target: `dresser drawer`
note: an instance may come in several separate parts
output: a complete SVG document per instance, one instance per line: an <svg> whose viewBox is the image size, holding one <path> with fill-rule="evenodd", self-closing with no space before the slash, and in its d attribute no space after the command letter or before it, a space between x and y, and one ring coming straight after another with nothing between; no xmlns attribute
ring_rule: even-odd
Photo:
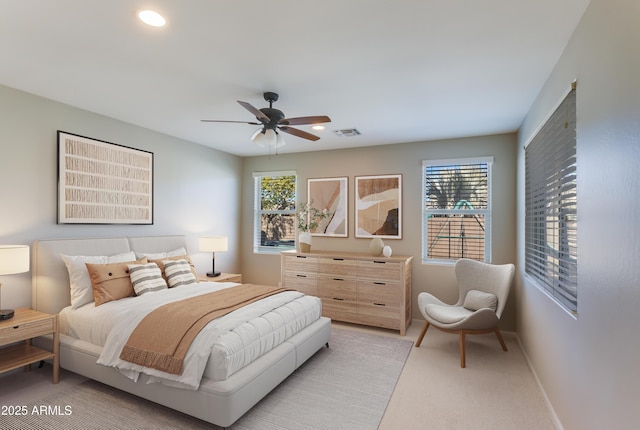
<svg viewBox="0 0 640 430"><path fill-rule="evenodd" d="M358 323L379 327L393 329L400 329L401 322L400 315L400 306L395 306L380 304L367 304L359 303L357 308L358 318Z"/></svg>
<svg viewBox="0 0 640 430"><path fill-rule="evenodd" d="M332 299L337 298L355 302L357 297L355 279L344 277L342 278L337 276L333 277L323 276L319 276L317 284L318 288L317 290L318 294L321 298L327 298Z"/></svg>
<svg viewBox="0 0 640 430"><path fill-rule="evenodd" d="M315 257L297 256L283 256L284 260L283 267L285 271L298 272L304 272L315 273L317 270L317 258Z"/></svg>
<svg viewBox="0 0 640 430"><path fill-rule="evenodd" d="M357 261L357 275L359 279L363 279L363 278L382 281L387 280L392 280L400 282L401 278L401 274L402 264L397 262L390 262L382 260L366 260L366 261Z"/></svg>
<svg viewBox="0 0 640 430"><path fill-rule="evenodd" d="M356 306L355 302L330 298L322 298L322 315L334 320L346 322L356 323L357 319Z"/></svg>
<svg viewBox="0 0 640 430"><path fill-rule="evenodd" d="M286 272L284 276L284 282L282 286L287 288L294 289L308 295L317 295L317 278L315 274L305 273L294 273Z"/></svg>
<svg viewBox="0 0 640 430"><path fill-rule="evenodd" d="M35 321L19 323L13 326L3 327L0 331L0 337L2 344L6 344L36 337L52 333L55 329L54 322L54 317L52 317Z"/></svg>
<svg viewBox="0 0 640 430"><path fill-rule="evenodd" d="M390 305L399 305L402 301L402 290L400 284L393 282L371 281L363 281L359 280L357 286L359 303L378 303Z"/></svg>
<svg viewBox="0 0 640 430"><path fill-rule="evenodd" d="M356 276L357 264L355 260L336 257L334 258L318 258L317 263L317 269L319 274L326 274L340 276L349 276L354 277Z"/></svg>

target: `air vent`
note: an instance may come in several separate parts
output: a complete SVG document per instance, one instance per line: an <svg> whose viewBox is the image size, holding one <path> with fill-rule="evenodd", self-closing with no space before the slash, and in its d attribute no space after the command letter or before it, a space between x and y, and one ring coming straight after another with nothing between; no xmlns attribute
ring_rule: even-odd
<svg viewBox="0 0 640 430"><path fill-rule="evenodd" d="M353 128L354 129L347 129L333 130L336 135L340 137L352 137L357 136L361 134L357 129Z"/></svg>

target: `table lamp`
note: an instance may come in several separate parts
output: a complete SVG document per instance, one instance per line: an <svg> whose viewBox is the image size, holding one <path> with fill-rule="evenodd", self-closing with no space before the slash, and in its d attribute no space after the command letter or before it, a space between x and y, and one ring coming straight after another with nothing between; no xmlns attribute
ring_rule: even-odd
<svg viewBox="0 0 640 430"><path fill-rule="evenodd" d="M29 271L29 246L23 245L0 245L0 275L6 275L22 273ZM0 282L0 320L6 320L12 318L14 315L14 309L2 309L1 302L1 289L2 285Z"/></svg>
<svg viewBox="0 0 640 430"><path fill-rule="evenodd" d="M199 238L199 251L204 252L212 252L212 271L205 274L209 277L215 277L219 276L222 272L215 272L215 252L223 252L228 250L228 242L227 237L223 236L209 236Z"/></svg>

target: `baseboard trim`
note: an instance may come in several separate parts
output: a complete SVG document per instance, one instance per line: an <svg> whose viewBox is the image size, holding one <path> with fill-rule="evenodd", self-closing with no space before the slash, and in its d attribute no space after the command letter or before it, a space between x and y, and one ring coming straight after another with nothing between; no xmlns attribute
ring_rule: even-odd
<svg viewBox="0 0 640 430"><path fill-rule="evenodd" d="M515 332L513 332L516 340L525 358L527 365L531 371L537 384L539 388L542 393L545 404L548 410L556 430L564 430L564 428L545 390L529 356L527 352L522 343L520 336Z"/></svg>

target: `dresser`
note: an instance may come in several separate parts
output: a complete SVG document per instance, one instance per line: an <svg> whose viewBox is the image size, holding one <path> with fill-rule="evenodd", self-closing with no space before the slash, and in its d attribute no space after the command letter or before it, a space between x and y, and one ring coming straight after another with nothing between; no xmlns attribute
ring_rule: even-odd
<svg viewBox="0 0 640 430"><path fill-rule="evenodd" d="M404 336L411 321L411 269L412 257L403 256L381 257L374 257L369 254L316 251L309 253L302 253L295 251L283 251L281 255L281 285L322 299L323 315L334 320L398 330Z"/></svg>

